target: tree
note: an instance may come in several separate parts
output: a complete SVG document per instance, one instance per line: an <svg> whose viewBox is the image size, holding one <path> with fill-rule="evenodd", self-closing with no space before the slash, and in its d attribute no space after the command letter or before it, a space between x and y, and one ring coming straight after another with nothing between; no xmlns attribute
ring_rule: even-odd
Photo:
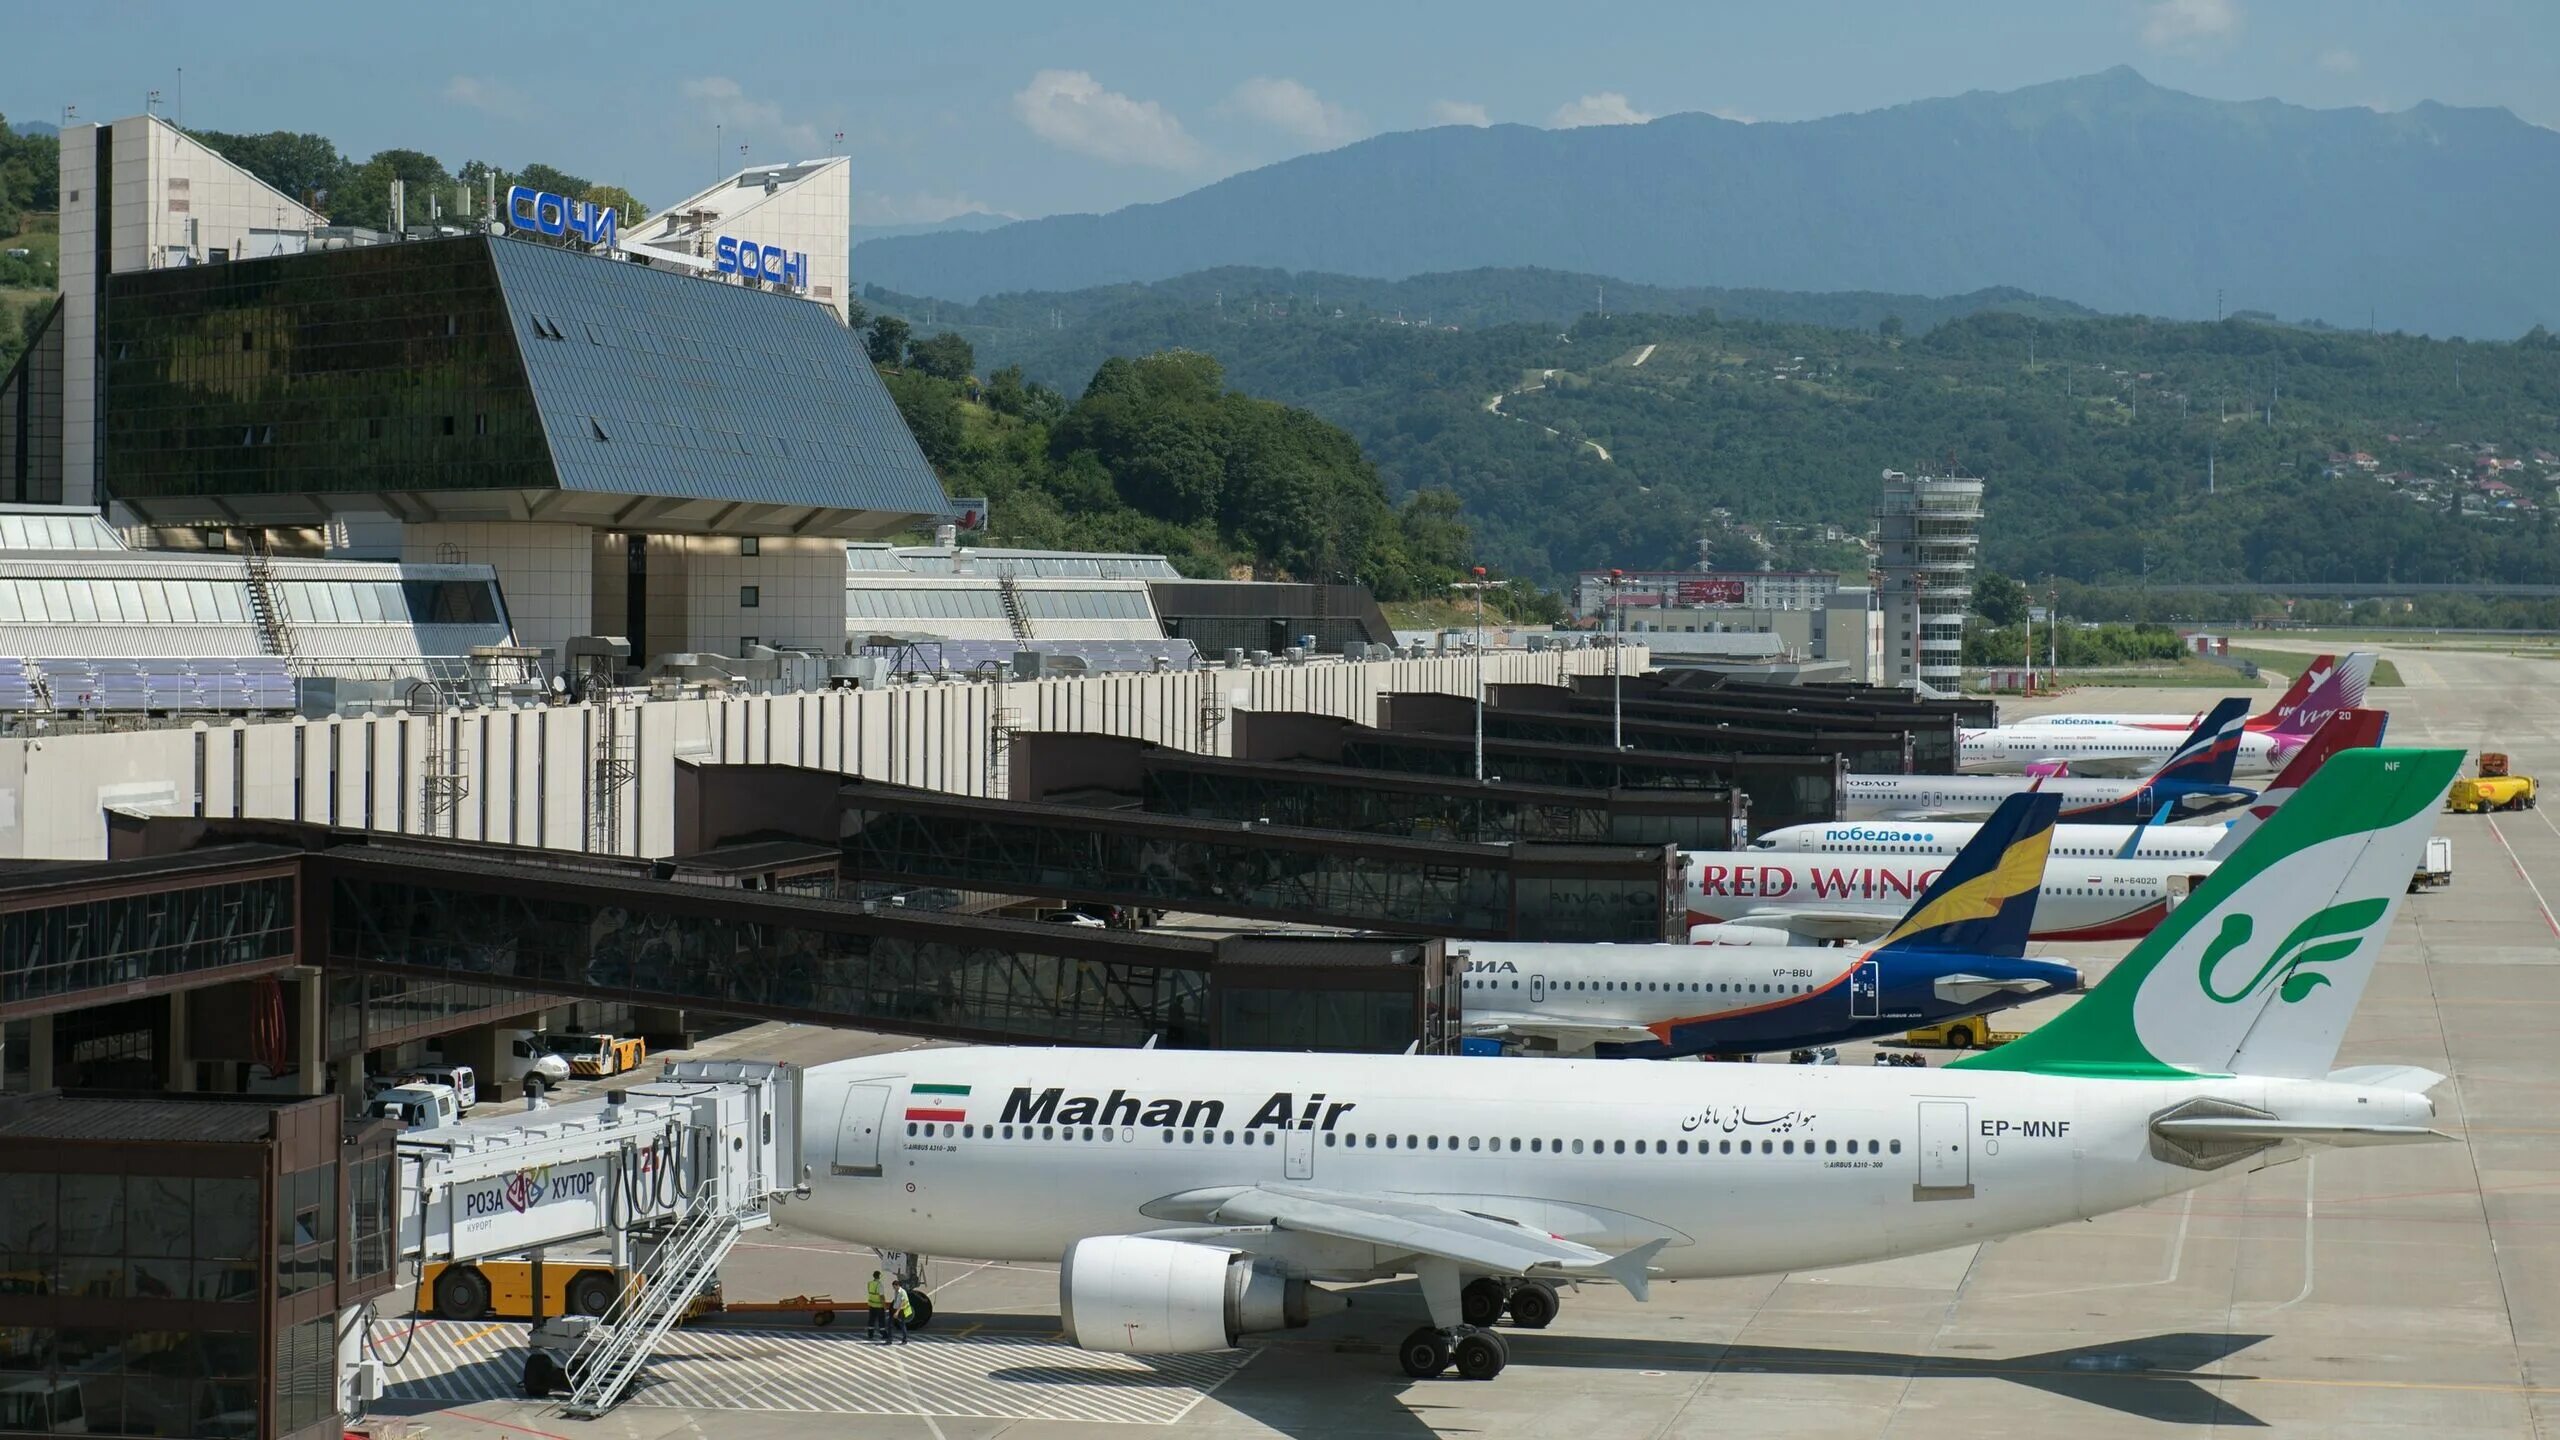
<svg viewBox="0 0 2560 1440"><path fill-rule="evenodd" d="M193 131L191 137L287 196L327 212L336 192L355 167L327 137L318 134L277 131L258 134L235 134L213 131Z"/></svg>
<svg viewBox="0 0 2560 1440"><path fill-rule="evenodd" d="M869 314L867 308L858 300L847 298L845 302L845 322L848 328L856 332L862 331L865 327Z"/></svg>
<svg viewBox="0 0 2560 1440"><path fill-rule="evenodd" d="M948 384L911 371L886 377L888 389L902 417L927 460L939 474L949 475L960 459L965 431L956 397Z"/></svg>
<svg viewBox="0 0 2560 1440"><path fill-rule="evenodd" d="M910 328L907 322L895 316L883 314L872 318L865 333L868 354L875 365L890 366L897 364L906 349Z"/></svg>
<svg viewBox="0 0 2560 1440"><path fill-rule="evenodd" d="M1905 323L1898 314L1888 314L1878 324L1877 329L1879 336L1889 342L1901 339L1905 331Z"/></svg>
<svg viewBox="0 0 2560 1440"><path fill-rule="evenodd" d="M911 340L907 348L907 363L917 370L940 379L956 381L965 380L974 370L974 352L968 341L954 332L945 332L923 339Z"/></svg>
<svg viewBox="0 0 2560 1440"><path fill-rule="evenodd" d="M454 187L453 179L437 159L416 150L391 149L379 152L347 177L327 209L334 223L386 228L392 223L391 186L396 179L406 186L406 219L415 225L428 222L430 195L440 189L449 195Z"/></svg>
<svg viewBox="0 0 2560 1440"><path fill-rule="evenodd" d="M568 197L583 198L591 187L591 181L540 163L533 163L525 166L512 177L512 183L521 184L538 191ZM502 176L502 188L509 182Z"/></svg>
<svg viewBox="0 0 2560 1440"><path fill-rule="evenodd" d="M985 390L985 404L997 413L1010 416L1022 416L1027 408L1028 396L1022 367L1017 364L999 368L988 379Z"/></svg>
<svg viewBox="0 0 2560 1440"><path fill-rule="evenodd" d="M624 229L635 228L649 217L649 209L621 185L597 184L587 188L579 197L601 208L610 208L616 212L618 226Z"/></svg>
<svg viewBox="0 0 2560 1440"><path fill-rule="evenodd" d="M2020 625L2026 618L2032 601L2029 593L2021 583L1997 572L1983 571L1976 577L1972 590L1972 611L1997 629Z"/></svg>

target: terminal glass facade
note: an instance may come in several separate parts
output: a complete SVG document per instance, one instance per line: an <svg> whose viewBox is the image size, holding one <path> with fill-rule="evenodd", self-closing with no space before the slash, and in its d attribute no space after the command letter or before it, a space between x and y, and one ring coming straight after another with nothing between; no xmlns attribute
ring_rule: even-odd
<svg viewBox="0 0 2560 1440"><path fill-rule="evenodd" d="M385 245L240 263L155 270L112 276L101 379L106 397L101 476L115 495L173 496L549 488L555 483L540 419L487 242Z"/></svg>
<svg viewBox="0 0 2560 1440"><path fill-rule="evenodd" d="M1637 844L1671 843L1690 849L1730 849L1736 846L1729 814L1623 813L1596 795L1586 804L1560 798L1548 801L1506 794L1392 789L1347 778L1303 774L1296 778L1150 765L1143 780L1143 803L1147 812L1213 819L1266 821L1283 825L1478 843L1513 842Z"/></svg>
<svg viewBox="0 0 2560 1440"><path fill-rule="evenodd" d="M1640 752L1607 752L1585 755L1488 747L1488 763L1493 773L1518 782L1572 787L1693 789L1731 785L1744 791L1750 802L1750 824L1760 832L1792 824L1838 819L1838 763L1828 757L1742 756L1697 756L1688 764L1655 764ZM1465 742L1417 743L1409 739L1380 737L1347 741L1341 751L1343 763L1360 768L1458 776L1472 774L1472 755Z"/></svg>
<svg viewBox="0 0 2560 1440"><path fill-rule="evenodd" d="M0 377L0 500L12 503L60 504L63 482L64 368L62 306L55 301L16 365Z"/></svg>
<svg viewBox="0 0 2560 1440"><path fill-rule="evenodd" d="M1787 733L1748 733L1705 722L1691 727L1629 724L1625 728L1625 739L1632 748L1678 753L1788 754L1814 752L1836 753L1848 761L1850 770L1863 773L1904 773L1908 768L1905 743L1899 738L1865 737L1810 730ZM1611 745L1613 729L1610 719L1510 712L1488 710L1484 724L1488 735L1537 742L1589 745Z"/></svg>
<svg viewBox="0 0 2560 1440"><path fill-rule="evenodd" d="M1052 953L882 934L859 934L718 915L635 909L570 895L517 896L476 885L445 885L424 877L348 876L334 880L330 893L329 963L446 971L478 983L599 995L646 1004L691 1004L736 1013L782 1014L896 1029L926 1027L1012 1040L1097 1045L1137 1045L1156 1035L1169 1047L1210 1043L1207 970L1101 962Z"/></svg>
<svg viewBox="0 0 2560 1440"><path fill-rule="evenodd" d="M0 914L0 1005L34 1001L253 962L290 963L295 951L294 880L287 875L175 890L32 907Z"/></svg>

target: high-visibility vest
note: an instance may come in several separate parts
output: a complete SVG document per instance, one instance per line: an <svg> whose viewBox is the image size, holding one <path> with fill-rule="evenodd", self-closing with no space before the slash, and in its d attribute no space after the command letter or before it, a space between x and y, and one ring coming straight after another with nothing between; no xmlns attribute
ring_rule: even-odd
<svg viewBox="0 0 2560 1440"><path fill-rule="evenodd" d="M869 1282L867 1297L868 1307L874 1310L884 1308L885 1300L882 1287L879 1281L875 1279Z"/></svg>

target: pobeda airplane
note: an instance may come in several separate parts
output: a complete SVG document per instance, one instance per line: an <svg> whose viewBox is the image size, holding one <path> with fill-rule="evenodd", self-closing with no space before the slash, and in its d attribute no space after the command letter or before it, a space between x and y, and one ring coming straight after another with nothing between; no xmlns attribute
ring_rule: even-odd
<svg viewBox="0 0 2560 1440"><path fill-rule="evenodd" d="M2186 723L2167 728L2144 724L2099 725L2079 716L2069 724L2047 719L1961 733L1961 768L1970 773L2031 772L2066 765L2072 774L2112 777L2139 773L2181 748L2176 736ZM2235 774L2262 775L2280 770L2336 714L2361 703L2372 654L2359 651L2366 664L2362 672L2334 666L2320 672L2301 701L2269 712L2274 721L2261 729L2258 722L2268 716L2251 717L2236 735Z"/></svg>
<svg viewBox="0 0 2560 1440"><path fill-rule="evenodd" d="M2057 825L2051 847L2054 859L2220 859L2228 855L2245 834L2279 806L2331 756L2346 749L2380 746L2389 717L2379 710L2349 709L2333 714L2308 745L2297 751L2279 776L2229 825L2183 826L2164 823L2170 812L2160 811L2149 824ZM1782 827L1751 839L1751 851L1844 856L1953 855L1981 828L1976 822L1874 821L1868 822L1818 822Z"/></svg>
<svg viewBox="0 0 2560 1440"><path fill-rule="evenodd" d="M2009 795L2038 786L2063 798L2062 823L2146 823L2165 807L2180 819L2200 818L2251 802L2256 792L2231 783L2246 701L2234 697L2217 706L2152 775L2135 779L1960 775L1849 774L1841 790L1842 819L1981 819Z"/></svg>
<svg viewBox="0 0 2560 1440"><path fill-rule="evenodd" d="M1462 981L1465 1033L1526 1041L1555 1051L1652 1058L1783 1050L1861 1039L2078 989L2080 975L2073 966L2024 958L2060 801L2033 794L2012 797L1974 834L1877 945L1861 952L1690 944L1452 943L1451 953L1468 961ZM1717 929L1774 933L1736 925Z"/></svg>
<svg viewBox="0 0 2560 1440"><path fill-rule="evenodd" d="M1523 1062L1447 1057L998 1048L913 1051L822 1066L806 1076L812 1195L787 1209L794 1224L882 1249L1020 1261L1060 1260L1060 1318L1079 1346L1159 1354L1228 1348L1248 1334L1294 1327L1342 1302L1320 1285L1417 1276L1428 1319L1397 1347L1407 1374L1492 1378L1508 1363L1498 1319L1537 1328L1555 1317L1557 1280L1610 1279L1644 1300L1654 1279L1732 1276L1856 1263L1986 1240L2142 1204L2320 1147L2437 1139L2427 1092L2442 1077L2411 1066L2331 1067L2462 751L2389 749L2347 752L2327 765L2182 907L2068 1012L2006 1047L1938 1069Z"/></svg>

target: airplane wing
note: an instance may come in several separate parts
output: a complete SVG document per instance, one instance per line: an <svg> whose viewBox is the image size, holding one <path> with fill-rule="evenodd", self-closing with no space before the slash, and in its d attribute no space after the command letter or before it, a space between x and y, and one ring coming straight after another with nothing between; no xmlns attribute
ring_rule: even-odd
<svg viewBox="0 0 2560 1440"><path fill-rule="evenodd" d="M1873 938L1893 929L1896 916L1824 910L1762 910L1750 911L1733 923L1768 929L1781 930L1815 941L1853 941Z"/></svg>
<svg viewBox="0 0 2560 1440"><path fill-rule="evenodd" d="M1657 1041L1660 1037L1644 1027L1621 1022L1583 1021L1564 1016L1501 1011L1481 1011L1471 1007L1465 1013L1464 1030L1469 1035L1503 1038L1519 1037L1548 1039L1573 1048L1584 1048L1601 1043L1639 1044Z"/></svg>
<svg viewBox="0 0 2560 1440"><path fill-rule="evenodd" d="M1669 1241L1659 1239L1617 1256L1502 1219L1410 1197L1328 1190L1296 1184L1266 1184L1249 1187L1220 1202L1210 1218L1220 1223L1257 1224L1332 1236L1502 1274L1554 1273L1607 1278L1621 1284L1639 1301L1648 1298L1648 1263Z"/></svg>

